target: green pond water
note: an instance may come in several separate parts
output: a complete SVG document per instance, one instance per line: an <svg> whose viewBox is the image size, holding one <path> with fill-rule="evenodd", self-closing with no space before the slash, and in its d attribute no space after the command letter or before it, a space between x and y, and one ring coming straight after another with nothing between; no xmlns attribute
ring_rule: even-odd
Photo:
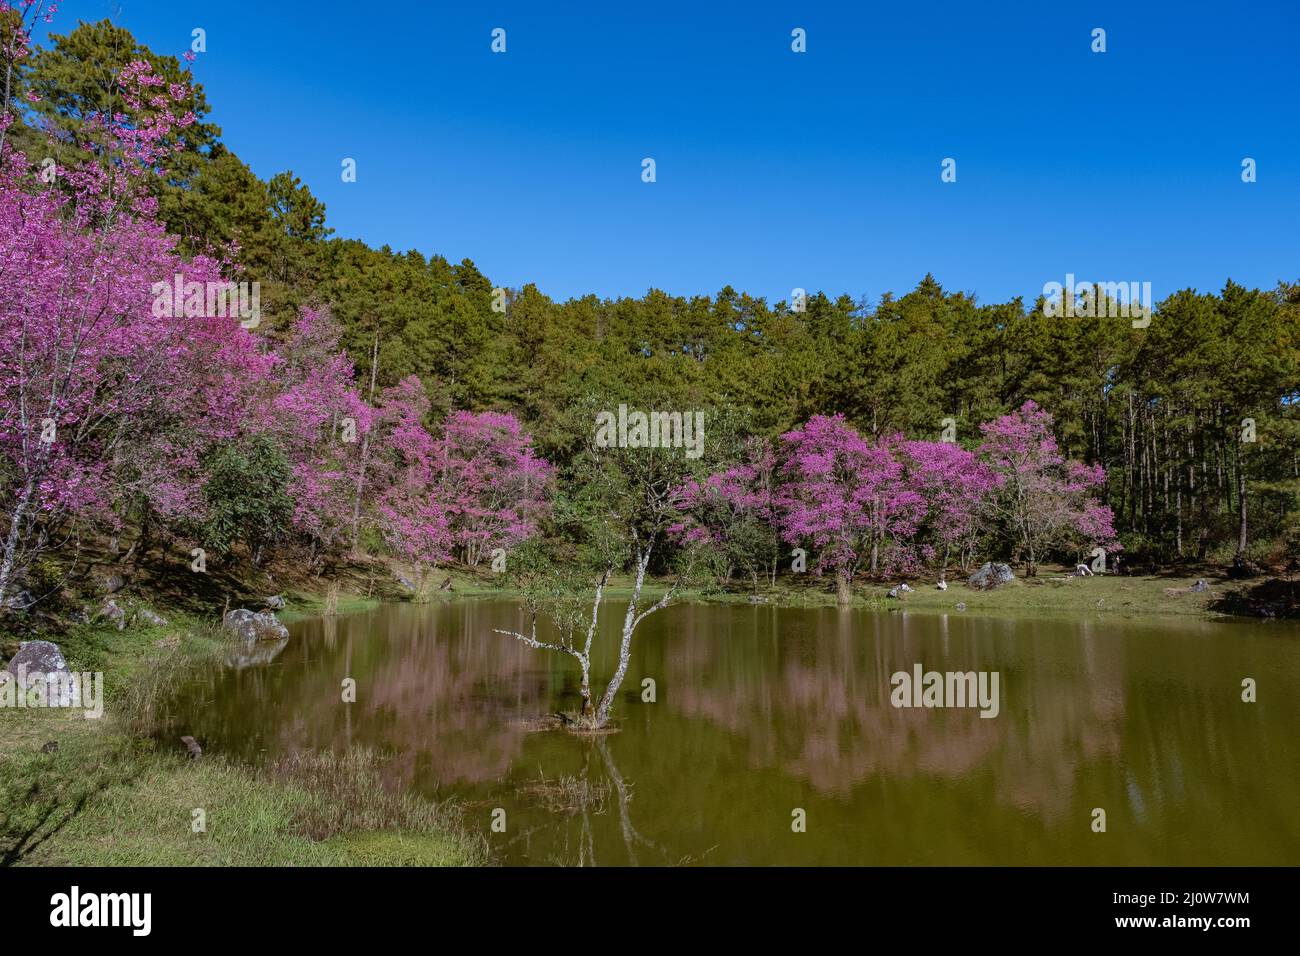
<svg viewBox="0 0 1300 956"><path fill-rule="evenodd" d="M576 666L568 658L524 646L492 629L524 627L523 611L515 601L474 600L424 606L391 605L356 615L292 624L290 639L209 670L181 690L166 732L195 734L207 749L254 762L306 749L369 748L381 757L386 785L462 805L467 823L481 828L501 863L536 865L1300 864L1300 626L1278 623L1028 617L681 604L648 618L637 633L631 667L615 708L618 732L597 737L536 729L536 717L578 707ZM924 670L998 672L1001 710L989 719L974 708L892 707L891 674ZM623 605L608 605L592 678L598 693L611 672ZM1242 679L1257 681L1257 703L1242 702ZM356 680L356 703L342 702L342 683ZM1106 832L1094 832L1094 808L1106 811ZM490 829L496 809L504 810L505 833ZM654 702L643 701L644 679L654 680Z"/></svg>

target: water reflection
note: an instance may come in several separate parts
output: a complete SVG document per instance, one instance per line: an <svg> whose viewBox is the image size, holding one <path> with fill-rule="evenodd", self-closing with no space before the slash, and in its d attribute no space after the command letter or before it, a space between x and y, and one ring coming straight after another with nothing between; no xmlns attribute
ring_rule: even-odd
<svg viewBox="0 0 1300 956"><path fill-rule="evenodd" d="M520 608L508 602L458 602L424 607L396 606L335 620L304 622L268 660L208 674L182 696L172 726L214 748L255 760L292 750L366 745L386 755L386 784L464 803L486 829L491 808L506 807L511 826L492 840L505 861L578 864L753 863L1293 863L1299 858L1300 751L1294 737L1297 631L1285 625L1123 622L726 606L678 606L646 620L618 706L619 733L595 737L535 729L536 717L578 706L577 673L567 663L491 632L519 624ZM971 710L893 708L889 675L920 662L926 669L1000 672L1002 713L991 720ZM538 780L580 782L606 799L562 809L537 798ZM1238 688L1243 675L1261 680L1261 703L1242 704ZM1090 832L1091 808L1107 808L1109 833ZM807 810L808 832L794 835L789 824L795 806ZM357 703L342 704L340 687L348 676L356 680ZM658 700L641 701L641 678L655 678ZM612 659L616 613L601 646ZM613 661L597 657L593 674L607 674Z"/></svg>

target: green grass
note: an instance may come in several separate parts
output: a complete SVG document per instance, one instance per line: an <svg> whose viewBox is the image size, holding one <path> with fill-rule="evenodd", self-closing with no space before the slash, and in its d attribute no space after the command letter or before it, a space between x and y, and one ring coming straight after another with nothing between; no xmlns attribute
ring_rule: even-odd
<svg viewBox="0 0 1300 956"><path fill-rule="evenodd" d="M858 590L865 598L881 602L883 606L951 612L958 603L965 603L967 611L1006 613L1039 612L1102 613L1126 616L1179 615L1206 617L1212 615L1210 604L1222 596L1228 585L1211 581L1209 590L1199 593L1189 591L1198 578L1137 576L1127 577L1104 576L1068 577L1063 574L1043 571L1036 579L1019 578L991 591L978 591L967 587L963 580L950 580L947 591L939 591L933 582L912 582L915 590L900 598L887 598L888 587L875 586Z"/></svg>
<svg viewBox="0 0 1300 956"><path fill-rule="evenodd" d="M258 770L208 755L191 762L179 748L160 747L148 734L154 712L176 678L223 651L225 639L196 620L178 616L165 627L121 630L80 626L56 637L72 669L105 672L106 715L89 721L78 711L0 709L0 864L98 866L141 865L471 865L486 862L486 844L462 829L454 809L383 788L378 759L363 750L341 755L307 752ZM204 827L196 833L195 810L204 811ZM57 740L56 752L41 753L42 745Z"/></svg>
<svg viewBox="0 0 1300 956"><path fill-rule="evenodd" d="M934 580L910 581L913 591L900 598L889 598L888 593L897 583L856 582L853 606L862 608L952 611L962 602L966 611L999 613L1084 612L1128 616L1177 615L1213 617L1222 615L1211 607L1226 594L1243 586L1208 574L1185 576L1103 576L1073 577L1063 568L1043 568L1035 579L1020 577L992 591L977 591L965 585L965 576L953 576L946 591L937 590ZM743 582L733 582L728 588L694 587L679 591L677 602L750 604L756 599L765 604L794 607L824 607L837 605L833 579L807 574L797 576L783 575L772 588L762 581L756 592ZM436 593L433 599L515 597L519 593L492 576L451 572L453 591ZM626 600L632 596L631 576L614 576L604 592L607 600ZM659 600L671 583L665 579L646 580L642 595L643 604ZM1207 592L1193 593L1189 589L1204 575L1211 585Z"/></svg>

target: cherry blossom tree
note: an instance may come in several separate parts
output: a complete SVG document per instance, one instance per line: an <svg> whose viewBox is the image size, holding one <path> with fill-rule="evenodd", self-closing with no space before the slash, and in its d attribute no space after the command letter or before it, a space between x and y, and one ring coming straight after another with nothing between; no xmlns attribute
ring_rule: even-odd
<svg viewBox="0 0 1300 956"><path fill-rule="evenodd" d="M361 477L362 449L373 424L374 412L357 391L353 363L339 348L339 329L326 310L305 309L295 324L287 343L280 350L276 373L282 384L272 403L275 414L272 427L291 461L293 473L289 491L295 502L294 529L309 540L311 557L339 548L350 541L357 485Z"/></svg>
<svg viewBox="0 0 1300 956"><path fill-rule="evenodd" d="M777 464L774 451L767 442L752 437L745 444L743 461L723 471L712 474L701 481L691 479L678 489L678 503L687 516L669 530L682 541L707 546L708 551L723 561L727 578L734 567L741 567L748 573L756 589L760 572L774 585L781 547L777 493Z"/></svg>
<svg viewBox="0 0 1300 956"><path fill-rule="evenodd" d="M182 418L198 424L206 411L216 413L207 427L218 432L229 424L222 414L230 398L213 393L193 402L197 355L223 364L205 365L207 378L258 372L256 350L238 323L161 315L153 308L155 283L182 270L195 282L219 279L218 264L202 256L185 263L156 217L156 205L142 185L166 158L165 137L193 122L193 115L168 108L184 99L184 89L164 89L145 62L124 69L119 81L124 102L152 104L148 119L129 126L118 117L89 116L88 162L57 172L50 182L31 176L22 153L0 151L0 499L9 517L0 546L0 602L24 566L74 533L77 518L112 519L124 497L139 492L163 510L182 515L197 508L196 485L186 482L186 465L197 462L196 442L182 447L165 425ZM3 122L12 120L6 103Z"/></svg>
<svg viewBox="0 0 1300 956"><path fill-rule="evenodd" d="M911 538L924 512L923 496L908 486L896 436L869 442L839 415L830 417L817 415L797 429L781 436L785 455L780 471L784 481L779 496L782 535L789 544L808 544L817 551L817 568L835 573L839 604L851 601L851 581L865 560L873 573L882 568L882 548Z"/></svg>
<svg viewBox="0 0 1300 956"><path fill-rule="evenodd" d="M1053 549L1073 549L1077 553L1096 547L1117 550L1119 546L1111 509L1093 496L1105 484L1103 468L1063 457L1051 432L1052 416L1030 400L1012 413L980 426L984 440L978 450L978 457L999 477L998 493L991 499L992 513L1013 540L1016 560L1025 559L1028 575L1035 576L1040 561Z"/></svg>
<svg viewBox="0 0 1300 956"><path fill-rule="evenodd" d="M969 566L983 529L983 521L990 496L999 485L999 477L972 452L952 443L923 441L909 441L903 447L909 482L925 501L925 515L918 536L927 555L937 561L942 581L945 577L951 556L955 550L962 570Z"/></svg>
<svg viewBox="0 0 1300 956"><path fill-rule="evenodd" d="M434 443L435 493L445 514L454 545L461 548L466 563L474 567L495 548L507 549L531 536L547 510L552 476L551 466L533 452L531 438L513 415L489 412L452 411L444 423L442 436Z"/></svg>
<svg viewBox="0 0 1300 956"><path fill-rule="evenodd" d="M380 451L375 465L376 515L384 538L397 554L416 565L418 572L417 592L422 591L425 573L432 567L450 558L454 541L444 504L436 495L435 441L423 424L430 406L419 378L411 376L383 391L379 399L375 427Z"/></svg>

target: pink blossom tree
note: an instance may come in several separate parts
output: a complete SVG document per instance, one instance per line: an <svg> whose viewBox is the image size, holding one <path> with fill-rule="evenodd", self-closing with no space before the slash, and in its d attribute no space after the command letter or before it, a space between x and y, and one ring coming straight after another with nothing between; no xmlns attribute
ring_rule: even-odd
<svg viewBox="0 0 1300 956"><path fill-rule="evenodd" d="M910 484L925 501L925 517L919 532L924 548L938 563L941 581L945 577L951 556L955 550L962 570L968 567L983 530L983 521L990 496L999 485L999 477L972 452L952 443L921 441L909 441L903 447Z"/></svg>
<svg viewBox="0 0 1300 956"><path fill-rule="evenodd" d="M429 569L450 558L454 541L442 502L436 495L435 441L422 423L431 408L418 377L410 376L384 391L379 398L375 428L379 453L374 467L375 511L379 526L390 548L417 567L417 592L422 592L425 574Z"/></svg>
<svg viewBox="0 0 1300 956"><path fill-rule="evenodd" d="M760 572L774 585L781 547L780 518L777 496L777 464L775 454L769 443L752 437L745 444L743 461L700 481L691 478L677 490L677 501L686 517L670 529L671 533L687 543L705 545L710 553L721 558L727 578L737 566L748 573L756 590Z"/></svg>
<svg viewBox="0 0 1300 956"><path fill-rule="evenodd" d="M835 573L838 602L846 605L851 599L851 581L865 559L873 573L882 568L882 550L888 545L910 540L925 510L922 496L907 485L896 436L868 442L839 415L831 417L817 415L797 429L782 436L785 456L781 471L784 482L779 496L782 535L789 544L809 544L818 551L817 568Z"/></svg>
<svg viewBox="0 0 1300 956"><path fill-rule="evenodd" d="M180 270L199 283L220 278L217 263L203 257L185 263L159 221L143 177L156 174L167 154L166 137L193 122L193 115L170 107L184 100L185 89L165 89L146 63L135 63L118 79L124 102L150 102L149 119L128 126L120 116L89 116L88 162L62 170L50 184L29 175L25 156L5 149L0 155L0 498L9 518L0 543L0 602L23 566L73 533L78 519L120 519L122 502L137 492L165 513L192 513L198 501L186 467L197 463L197 442L180 443L176 421L218 432L230 425L222 413L233 399L211 391L195 401L194 378L258 376L257 352L239 323L164 315L154 308L154 284ZM13 119L6 102L3 123ZM217 413L205 424L204 413Z"/></svg>
<svg viewBox="0 0 1300 956"><path fill-rule="evenodd" d="M506 549L532 536L540 519L547 513L552 476L551 466L534 453L530 437L513 415L491 412L452 411L444 424L442 436L434 443L435 491L456 547L461 549L466 563L474 567L495 548Z"/></svg>
<svg viewBox="0 0 1300 956"><path fill-rule="evenodd" d="M288 454L294 472L289 491L295 502L294 526L309 541L311 558L350 543L358 486L361 479L362 451L372 426L374 414L356 389L354 368L348 356L339 350L339 328L325 310L306 309L296 322L288 341L280 350L276 372L283 385L272 403L275 414L273 426L280 444Z"/></svg>
<svg viewBox="0 0 1300 956"><path fill-rule="evenodd" d="M1052 416L1030 400L1016 411L980 426L984 439L978 450L978 457L998 476L998 492L991 500L992 513L1014 542L1016 560L1025 559L1028 575L1035 576L1040 561L1053 549L1074 549L1077 553L1097 546L1116 551L1119 546L1110 508L1097 500L1093 493L1104 486L1105 476L1103 468L1063 457L1051 432Z"/></svg>

